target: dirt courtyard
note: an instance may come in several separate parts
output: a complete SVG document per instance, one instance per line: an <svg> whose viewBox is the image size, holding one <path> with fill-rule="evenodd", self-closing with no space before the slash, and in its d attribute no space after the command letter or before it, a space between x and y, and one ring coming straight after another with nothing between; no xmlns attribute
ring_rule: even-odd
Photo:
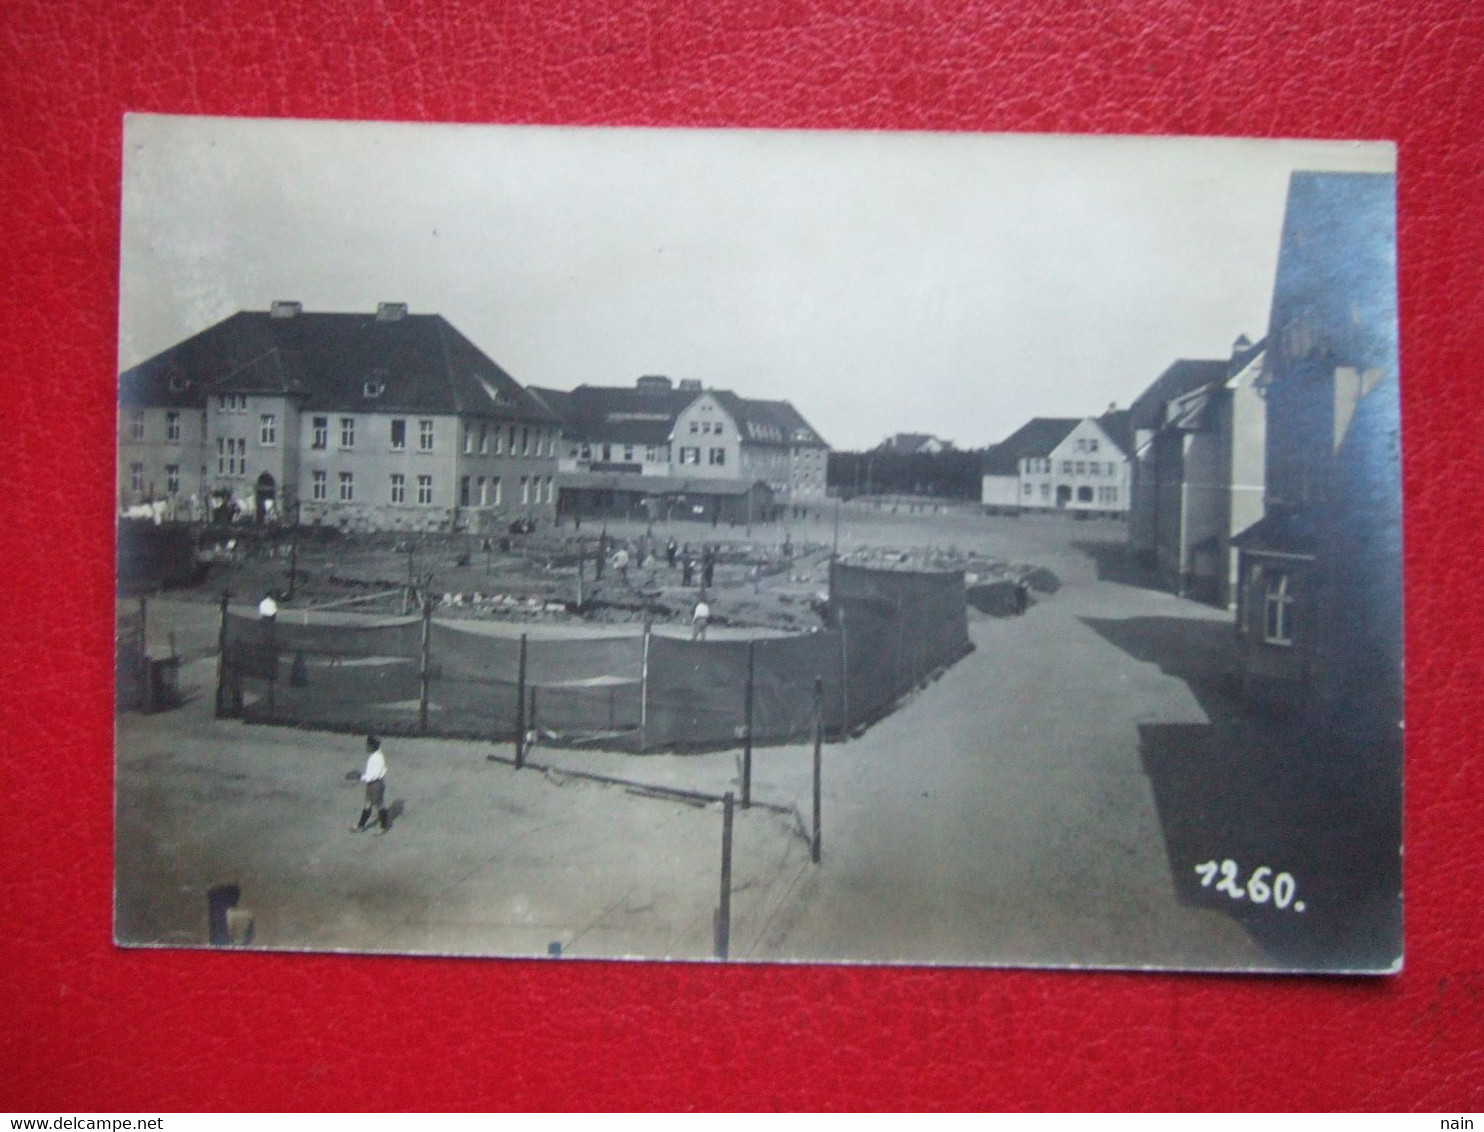
<svg viewBox="0 0 1484 1132"><path fill-rule="evenodd" d="M842 556L913 545L1044 567L1062 582L1017 619L970 614L974 652L857 739L824 747L822 863L810 862L811 748L761 747L755 754L752 808L735 810L729 956L738 959L1260 969L1277 965L1232 916L1182 897L1156 794L1141 756L1141 726L1208 724L1209 715L1180 673L1115 641L1103 625L1151 619L1219 631L1229 614L1099 576L1099 551L1123 543L1122 523L1029 517L852 515L841 525ZM740 752L645 756L535 748L525 770L510 766L511 746L416 738L391 740L389 797L399 814L389 835L353 834L361 788L345 777L363 758L356 737L218 721L211 715L215 608L202 602L154 600L151 642L173 632L189 702L155 716L121 715L118 726L116 937L125 944L204 945L208 889L235 883L254 919L254 947L492 955L711 958L720 888L722 807L657 796L646 785L715 794L740 791Z"/></svg>

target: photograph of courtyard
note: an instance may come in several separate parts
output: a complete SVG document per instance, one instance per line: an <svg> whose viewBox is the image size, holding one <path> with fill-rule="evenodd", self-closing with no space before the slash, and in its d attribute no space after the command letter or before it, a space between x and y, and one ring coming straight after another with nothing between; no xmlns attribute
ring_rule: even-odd
<svg viewBox="0 0 1484 1132"><path fill-rule="evenodd" d="M578 326L549 361L510 363L461 311L489 305L476 261L440 302L348 301L357 254L390 255L382 223L405 239L444 239L421 221L346 222L347 262L332 268L276 243L246 266L231 248L265 222L305 233L338 198L288 193L279 211L252 201L246 171L266 158L288 185L354 174L368 129L416 152L429 138L408 128L133 118L127 132L120 374L115 937L123 945L500 956L1389 972L1401 964L1401 603L1393 153L1386 147L1286 151L1277 143L1094 153L1047 174L1040 149L1007 152L1067 215L1114 234L1078 258L1140 278L1151 294L1113 293L1092 268L1058 259L1053 235L1026 295L1085 287L1126 311L1163 301L1159 319L1103 338L1056 342L1046 314L1026 319L1024 336L1056 372L767 377L696 350L699 371L639 357L645 342L795 333L800 354L829 355L828 330L776 306L815 271L844 299L859 229L834 233L810 207L777 226L819 244L839 275L742 224L780 206L705 196L715 218L670 218L637 185L691 159L684 133L521 131L496 143L658 168L626 186L674 260L735 229L738 249L679 272L707 316L634 330L635 356ZM1265 240L1242 300L1220 270L1199 286L1154 277L1189 265L1152 234L1147 262L1129 248L1159 226L1125 190L1194 160L1273 187L1247 229L1208 197L1213 172L1190 177L1181 222L1219 247ZM960 259L929 275L942 294L926 297L895 273L862 285L845 348L869 352L964 320ZM712 134L692 143L777 187L842 139ZM205 168L223 199L203 205L202 233L242 214L243 235L192 239L169 194ZM471 160L453 197L489 192L496 223L516 164ZM586 243L576 254L617 273L637 319L664 287ZM977 168L988 140L913 139L915 157ZM1095 216L1077 173L1112 167L1121 212ZM955 240L978 215L966 204L946 237L930 216L878 240ZM1182 292L1209 329L1198 356L1167 323ZM851 186L877 154L849 148L825 163ZM571 301L619 305L601 271ZM873 304L902 301L902 326L873 323ZM232 156L221 168L194 164L221 139ZM915 346L923 368L948 347ZM374 285L407 269L388 258Z"/></svg>

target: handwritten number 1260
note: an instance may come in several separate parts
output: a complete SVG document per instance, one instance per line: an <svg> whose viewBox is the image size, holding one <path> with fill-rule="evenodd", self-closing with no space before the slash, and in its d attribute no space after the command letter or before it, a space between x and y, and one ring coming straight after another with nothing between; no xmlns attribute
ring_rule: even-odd
<svg viewBox="0 0 1484 1132"><path fill-rule="evenodd" d="M1291 908L1298 913L1306 909L1303 901L1295 901L1296 881L1289 872L1279 872L1275 875L1269 866L1261 866L1254 870L1244 884L1240 884L1240 871L1237 863L1230 858L1218 862L1211 860L1196 865L1193 870L1200 876L1202 887L1213 887L1233 900L1249 899L1255 904L1265 904L1270 901L1279 909Z"/></svg>

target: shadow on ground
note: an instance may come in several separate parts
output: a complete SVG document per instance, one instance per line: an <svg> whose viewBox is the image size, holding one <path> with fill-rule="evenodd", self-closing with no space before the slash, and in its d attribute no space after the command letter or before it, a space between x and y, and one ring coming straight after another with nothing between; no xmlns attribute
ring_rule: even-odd
<svg viewBox="0 0 1484 1132"><path fill-rule="evenodd" d="M1151 781L1178 897L1185 904L1217 909L1235 918L1273 959L1291 966L1344 970L1389 968L1401 953L1399 773L1377 772L1369 761L1311 727L1302 716L1264 713L1241 699L1232 669L1232 627L1227 621L1147 617L1123 620L1083 619L1084 623L1116 647L1186 683L1210 720L1205 724L1151 722L1139 725L1142 764ZM1256 900L1281 872L1294 878L1285 909L1272 896ZM1234 861L1236 877L1223 891L1222 862ZM1205 883L1196 866L1214 861L1214 875ZM1270 870L1253 889L1247 886L1257 868Z"/></svg>
<svg viewBox="0 0 1484 1132"><path fill-rule="evenodd" d="M1071 543L1073 548L1092 559L1099 580L1146 589L1163 591L1168 590L1160 581L1154 569L1140 565L1126 541L1108 541L1076 540Z"/></svg>

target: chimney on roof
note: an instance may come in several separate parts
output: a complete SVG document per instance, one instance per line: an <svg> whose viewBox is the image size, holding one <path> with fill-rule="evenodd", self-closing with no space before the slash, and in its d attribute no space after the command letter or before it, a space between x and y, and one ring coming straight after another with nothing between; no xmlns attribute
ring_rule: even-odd
<svg viewBox="0 0 1484 1132"><path fill-rule="evenodd" d="M302 313L302 303L298 301L273 300L270 310L270 318L281 319L292 318Z"/></svg>
<svg viewBox="0 0 1484 1132"><path fill-rule="evenodd" d="M687 392L702 392L702 382L698 379L681 379L679 386L680 391Z"/></svg>
<svg viewBox="0 0 1484 1132"><path fill-rule="evenodd" d="M638 378L636 382L636 389L642 393L669 393L673 387L670 377L660 375L645 375Z"/></svg>
<svg viewBox="0 0 1484 1132"><path fill-rule="evenodd" d="M377 305L376 322L388 322L399 321L408 314L408 304L399 302L382 302Z"/></svg>

